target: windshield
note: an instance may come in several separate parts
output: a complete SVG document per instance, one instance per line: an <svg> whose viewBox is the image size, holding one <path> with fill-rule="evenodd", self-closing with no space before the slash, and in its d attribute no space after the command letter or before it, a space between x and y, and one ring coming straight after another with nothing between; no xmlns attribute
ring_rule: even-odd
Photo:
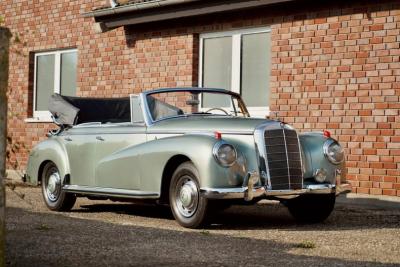
<svg viewBox="0 0 400 267"><path fill-rule="evenodd" d="M224 116L247 117L249 116L247 111L241 99L233 95L221 92L183 91L169 91L167 92L162 92L150 94L146 97L148 108L153 121L156 121L168 118L182 116Z"/></svg>

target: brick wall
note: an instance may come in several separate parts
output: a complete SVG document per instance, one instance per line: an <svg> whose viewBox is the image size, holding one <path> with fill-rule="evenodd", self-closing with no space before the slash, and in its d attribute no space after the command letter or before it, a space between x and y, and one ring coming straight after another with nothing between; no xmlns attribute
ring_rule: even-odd
<svg viewBox="0 0 400 267"><path fill-rule="evenodd" d="M400 196L400 123L399 119L400 73L400 3L396 1L353 1L350 5L340 1L333 4L289 4L233 14L207 17L140 27L127 27L100 34L95 32L92 19L84 18L80 15L102 5L107 1L83 1L61 0L40 2L36 0L0 1L0 13L6 16L6 24L14 33L18 32L21 41L13 43L10 61L9 118L9 132L18 149L11 156L10 167L18 161L18 170L25 167L29 149L40 140L45 139L45 133L54 126L43 123L25 123L25 119L32 116L32 57L34 52L73 47L78 48L78 94L84 96L124 96L130 93L153 88L197 85L198 65L198 33L220 31L246 27L271 26L272 33L271 109L279 112L280 117L302 131L328 129L346 147L348 174L357 192Z"/></svg>
<svg viewBox="0 0 400 267"><path fill-rule="evenodd" d="M284 23L273 25L273 37L272 110L277 110L286 121L303 130L316 129L329 129L346 149L347 157L348 177L358 193L380 194L400 196L400 105L399 101L400 91L400 4L393 1L385 4L361 5L317 11L307 15L289 16Z"/></svg>

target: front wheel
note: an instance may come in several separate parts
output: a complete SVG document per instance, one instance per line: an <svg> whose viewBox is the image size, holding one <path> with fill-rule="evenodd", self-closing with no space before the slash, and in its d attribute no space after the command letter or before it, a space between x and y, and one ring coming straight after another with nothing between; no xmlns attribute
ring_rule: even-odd
<svg viewBox="0 0 400 267"><path fill-rule="evenodd" d="M50 210L57 211L69 211L74 205L76 201L76 196L73 194L64 192L62 189L62 184L61 177L59 171L57 167L53 162L48 162L45 166L42 173L42 194L46 205Z"/></svg>
<svg viewBox="0 0 400 267"><path fill-rule="evenodd" d="M329 217L334 208L336 198L335 194L329 194L325 195L302 195L296 198L289 200L286 204L291 214L297 221L305 223L318 223L323 221Z"/></svg>
<svg viewBox="0 0 400 267"><path fill-rule="evenodd" d="M206 219L208 204L208 200L200 195L199 180L199 175L195 166L190 162L184 162L175 171L172 177L169 190L169 200L172 212L178 223L183 226L189 228L197 228L201 226L205 223Z"/></svg>

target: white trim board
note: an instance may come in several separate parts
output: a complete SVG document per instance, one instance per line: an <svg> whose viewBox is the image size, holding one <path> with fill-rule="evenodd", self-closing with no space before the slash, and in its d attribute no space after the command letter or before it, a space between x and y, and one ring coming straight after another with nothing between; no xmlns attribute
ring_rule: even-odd
<svg viewBox="0 0 400 267"><path fill-rule="evenodd" d="M219 32L213 32L200 34L199 39L199 70L198 83L201 88L203 85L203 50L204 39L212 38L225 37L232 37L232 58L231 89L232 91L240 94L241 88L240 89L241 83L241 36L247 34L251 34L271 32L271 29L268 27L261 27L259 28L253 28L236 30ZM248 109L252 117L260 117L264 118L270 115L270 110L269 106L255 107L247 106ZM228 88L222 88L225 89L230 89Z"/></svg>
<svg viewBox="0 0 400 267"><path fill-rule="evenodd" d="M37 111L36 108L37 86L37 58L40 56L51 55L55 55L54 70L54 80L53 89L54 93L60 93L61 71L61 55L65 53L69 53L74 52L78 53L78 49L65 49L61 50L41 52L35 53L34 58L34 76L33 99L33 118L27 118L24 122L52 122L50 111Z"/></svg>

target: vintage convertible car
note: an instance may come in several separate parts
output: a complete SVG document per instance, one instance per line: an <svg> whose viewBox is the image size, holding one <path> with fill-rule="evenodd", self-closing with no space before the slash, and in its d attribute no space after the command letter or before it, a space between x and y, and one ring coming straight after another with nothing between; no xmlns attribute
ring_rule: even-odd
<svg viewBox="0 0 400 267"><path fill-rule="evenodd" d="M77 197L104 198L115 200L149 199L161 204L169 204L176 220L183 226L193 228L199 227L209 220L213 211L228 206L233 203L255 203L262 199L279 200L286 205L295 219L305 222L319 222L327 218L333 210L337 194L352 191L346 179L343 147L326 132L312 132L299 134L290 125L278 120L251 118L239 94L220 89L192 88L172 88L149 91L125 98L114 98L108 99L68 97L53 94L48 106L59 129L48 133L49 138L36 146L31 152L26 173L27 180L35 185L41 183L44 200L50 210L64 211L72 208Z"/></svg>

